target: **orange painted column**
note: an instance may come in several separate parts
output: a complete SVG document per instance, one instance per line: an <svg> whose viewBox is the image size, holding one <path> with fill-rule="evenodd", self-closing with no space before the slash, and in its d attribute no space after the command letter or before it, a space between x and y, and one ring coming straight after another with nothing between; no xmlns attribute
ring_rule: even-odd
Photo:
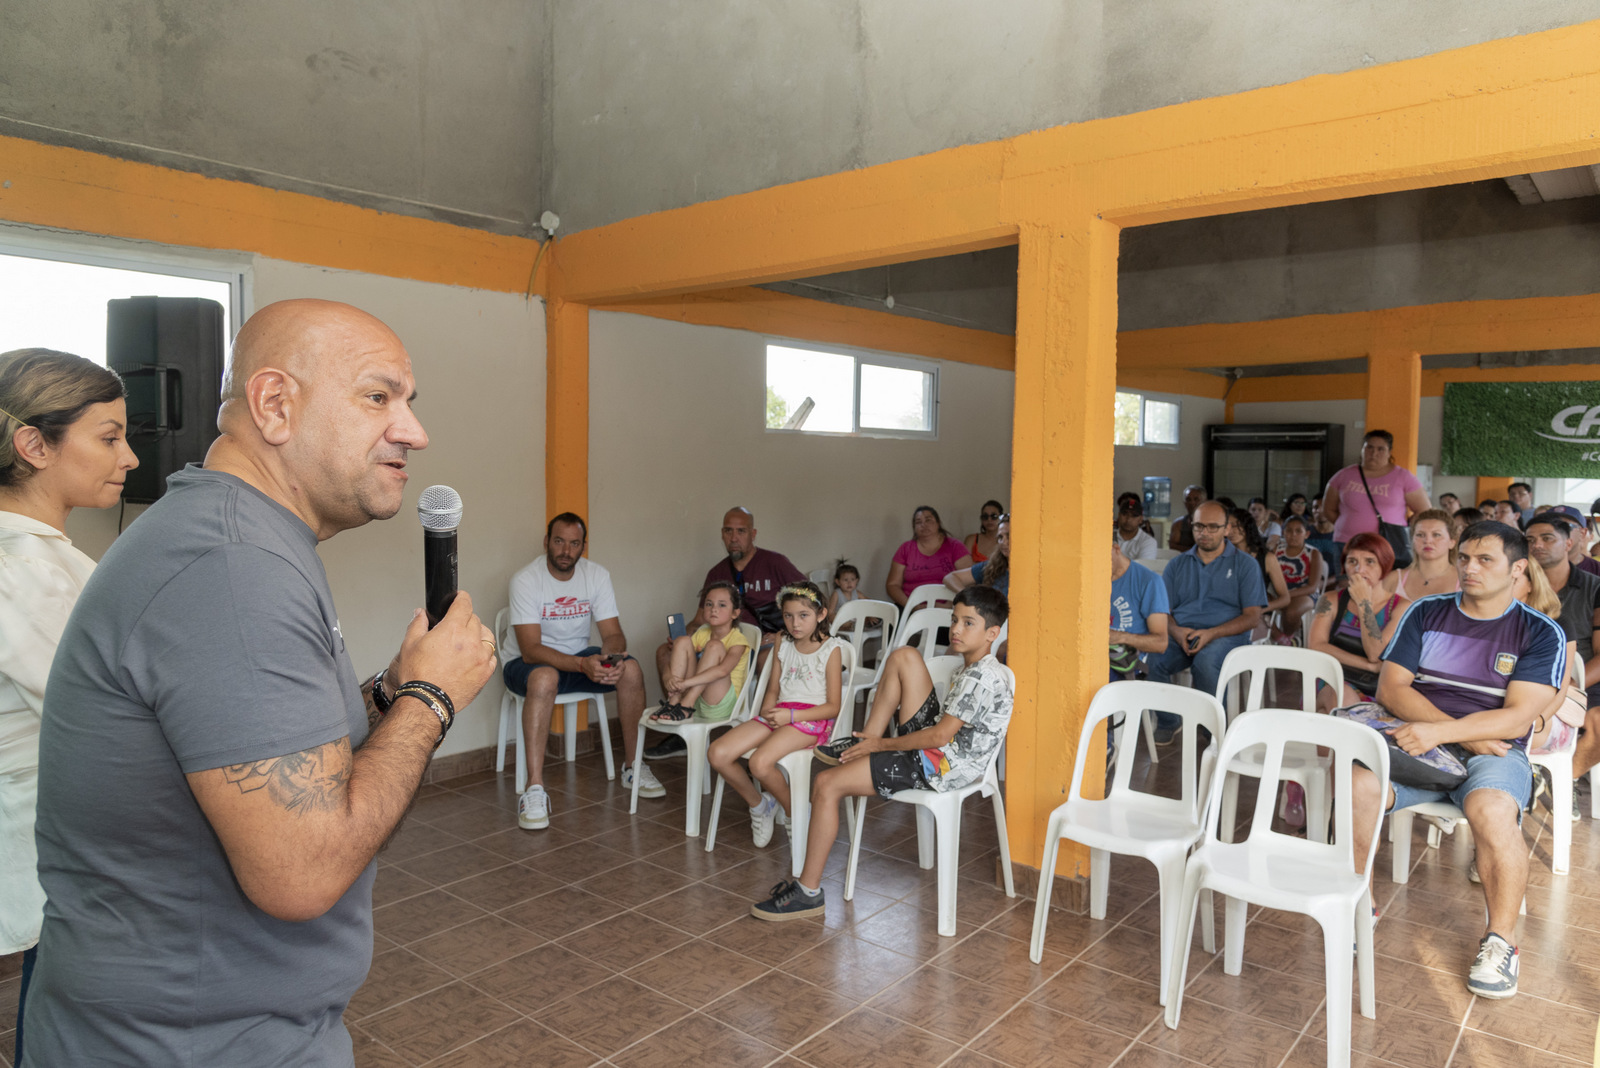
<svg viewBox="0 0 1600 1068"><path fill-rule="evenodd" d="M1365 425L1367 431L1378 429L1387 430L1394 435L1393 462L1412 471L1416 470L1420 417L1421 381L1421 356L1417 351L1402 348L1377 348L1369 352Z"/></svg>
<svg viewBox="0 0 1600 1068"><path fill-rule="evenodd" d="M546 304L546 353L547 375L546 410L545 498L546 519L568 510L588 518L589 400L589 307L552 297Z"/></svg>
<svg viewBox="0 0 1600 1068"><path fill-rule="evenodd" d="M1110 535L1102 503L1113 499L1113 416L1116 381L1116 289L1119 228L1082 209L1060 224L1025 224L1020 232L1014 405L1011 616L1009 660L1018 682L1014 717L1008 735L1006 797L1012 863L1038 867L1048 816L1069 790L1083 716L1094 693L1107 681L1107 640L1110 596ZM1088 850L1063 841L1056 871L1065 876L1088 875ZM1103 781L1103 757L1092 755L1087 764L1085 790L1094 796Z"/></svg>
<svg viewBox="0 0 1600 1068"><path fill-rule="evenodd" d="M1497 501L1508 499L1509 487L1514 478L1510 476L1493 476L1489 477L1479 476L1476 481L1476 498L1470 505L1475 507L1478 501L1489 499Z"/></svg>
<svg viewBox="0 0 1600 1068"><path fill-rule="evenodd" d="M545 503L546 520L564 511L573 511L588 520L589 410L589 307L553 297L546 302L546 356L547 374L546 397ZM564 734L565 715L553 715L550 730L552 734ZM587 703L584 708L585 724L590 713Z"/></svg>

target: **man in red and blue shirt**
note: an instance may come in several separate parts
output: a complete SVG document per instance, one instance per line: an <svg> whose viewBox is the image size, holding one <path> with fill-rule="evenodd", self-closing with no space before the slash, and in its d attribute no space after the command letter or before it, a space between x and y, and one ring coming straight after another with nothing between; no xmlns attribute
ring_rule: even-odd
<svg viewBox="0 0 1600 1068"><path fill-rule="evenodd" d="M1566 674L1566 638L1558 623L1515 599L1513 587L1529 566L1527 537L1509 525L1486 520L1465 529L1458 550L1461 592L1422 598L1408 608L1383 656L1376 700L1394 717L1407 721L1392 737L1408 753L1418 756L1440 745L1453 745L1464 752L1468 777L1456 788L1442 792L1392 783L1382 798L1376 775L1359 767L1353 788L1356 817L1355 856L1367 855L1361 828L1373 826L1379 806L1386 812L1432 801L1450 801L1462 809L1472 830L1488 916L1487 929L1468 977L1468 989L1482 997L1505 998L1517 993L1517 950L1511 940L1527 878L1528 850L1518 826L1533 784L1525 745L1536 718L1550 705Z"/></svg>

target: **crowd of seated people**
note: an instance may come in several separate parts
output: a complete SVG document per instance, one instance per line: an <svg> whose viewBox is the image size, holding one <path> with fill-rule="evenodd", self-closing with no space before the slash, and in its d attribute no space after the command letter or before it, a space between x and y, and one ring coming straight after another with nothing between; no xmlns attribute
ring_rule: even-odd
<svg viewBox="0 0 1600 1068"><path fill-rule="evenodd" d="M1298 645L1301 621L1311 613L1304 644L1336 658L1344 670L1344 691L1318 693L1318 712L1372 702L1406 725L1394 733L1395 744L1415 756L1446 744L1462 757L1468 778L1452 791L1429 790L1393 783L1381 797L1371 775L1357 781L1358 817L1432 801L1449 800L1464 812L1478 850L1469 877L1483 888L1486 922L1466 983L1477 995L1499 999L1516 994L1519 963L1513 931L1527 879L1528 852L1518 827L1522 815L1548 787L1527 759L1529 752L1572 751L1575 779L1600 762L1600 561L1592 554L1600 524L1600 499L1586 515L1571 506L1534 505L1529 484L1514 483L1504 499L1464 508L1457 494L1442 494L1435 508L1409 471L1392 463L1388 434L1373 430L1364 440L1362 462L1337 473L1318 499L1293 494L1275 514L1257 497L1245 511L1192 485L1166 544L1180 555L1162 562L1158 597L1114 596L1111 677L1177 682L1212 692L1227 651L1263 637ZM1114 589L1121 589L1142 564L1125 559L1129 528L1119 507L1113 562ZM1380 531L1379 519L1408 528L1407 559L1397 566L1395 546ZM1156 743L1172 744L1176 717L1157 715ZM1327 554L1310 543L1332 533ZM1283 541L1274 553L1264 541L1275 532ZM1338 560L1319 587L1329 556Z"/></svg>
<svg viewBox="0 0 1600 1068"><path fill-rule="evenodd" d="M830 636L829 623L843 606L863 597L860 569L842 559L835 566L831 594L810 583L785 554L758 546L754 515L740 506L724 514L720 533L726 555L706 572L692 617L655 651L661 703L646 717L643 673L629 649L609 571L584 555L588 530L583 518L566 512L549 522L540 556L518 572L511 581L509 620L513 637L501 651L503 681L522 702L527 787L518 798L518 823L524 830L542 830L550 825L551 799L543 784L545 751L556 698L572 692L615 693L625 752L632 754L640 725L729 720L750 670L759 670L776 649L780 664L757 717L713 746L712 763L751 805L758 846L770 839L772 823L791 807L775 761L825 736L838 709L839 639ZM1005 593L1009 586L1009 525L1002 504L990 499L980 510L980 529L962 542L947 533L935 508L921 505L912 512L912 537L897 548L884 587L889 598L902 608L917 587L941 583L954 592L977 586ZM664 798L667 791L647 763L623 769L623 787L646 799ZM682 756L686 750L680 735L671 734L644 753L651 761ZM740 624L755 628L761 636L753 669L750 662L751 644ZM749 775L732 773L732 764L753 748ZM764 724L773 729L771 738L750 738ZM599 630L600 645L590 644L591 628ZM804 619L798 635L792 616Z"/></svg>
<svg viewBox="0 0 1600 1068"><path fill-rule="evenodd" d="M1588 526L1573 508L1519 508L1510 523L1432 506L1388 456L1386 434L1374 430L1363 445L1363 462L1336 474L1318 501L1294 494L1276 513L1255 497L1247 510L1191 486L1169 543L1193 543L1154 571L1157 549L1137 494L1118 497L1113 528L1108 680L1144 677L1214 690L1227 652L1263 638L1325 651L1344 667L1345 690L1318 694L1319 712L1373 701L1407 724L1395 737L1410 752L1452 743L1467 757L1468 782L1454 791L1428 793L1393 783L1383 797L1363 783L1357 802L1390 810L1432 799L1452 799L1464 812L1480 848L1474 874L1484 887L1488 919L1467 985L1485 997L1507 997L1516 992L1517 956L1505 902L1520 899L1527 863L1512 856L1517 821L1536 793L1528 751L1576 745L1580 763L1598 756L1590 710L1600 683L1594 636L1600 627L1600 574L1590 555ZM531 726L547 726L546 699L568 684L617 687L625 732L689 717L726 718L750 663L737 621L752 621L779 662L766 689L751 700L756 714L712 743L710 764L750 806L753 842L764 847L795 807L778 760L807 749L833 770L817 775L807 861L799 878L779 884L752 912L768 921L815 915L822 909L820 871L837 830L837 800L966 781L997 746L1010 712L1009 680L996 655L1009 581L1009 519L998 502L987 501L978 532L959 542L928 505L912 512L912 537L898 547L884 589L902 607L917 587L938 582L954 593L949 649L965 661L948 692L936 695L918 650L891 653L864 728L837 743L826 742L843 707L841 653L829 621L862 593L860 570L840 560L831 594L804 579L783 554L756 549L754 518L741 508L724 516L725 559L711 570L686 633L662 648L662 705L647 719L632 710L636 672L615 627L614 598L590 596L603 645L569 651L575 678L552 655L534 656L518 681L540 698ZM543 571L578 570L574 556L587 531L550 527ZM1462 635L1505 648L1488 669L1460 662ZM1408 525L1407 558L1397 567L1395 546L1378 528L1394 514ZM1340 573L1328 575L1327 556L1310 542L1330 525L1349 536L1334 541ZM643 765L624 774L640 777L641 797L665 793ZM1170 746L1177 724L1158 712L1154 741ZM1580 666L1596 687L1577 689ZM514 621L521 645L527 624Z"/></svg>

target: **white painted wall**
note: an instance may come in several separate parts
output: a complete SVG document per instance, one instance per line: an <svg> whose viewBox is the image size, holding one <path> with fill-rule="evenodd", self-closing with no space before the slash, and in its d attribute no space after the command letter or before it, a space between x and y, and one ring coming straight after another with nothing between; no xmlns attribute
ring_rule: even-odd
<svg viewBox="0 0 1600 1068"><path fill-rule="evenodd" d="M656 693L652 651L666 636L665 617L674 611L693 612L693 598L707 570L724 557L718 531L725 510L742 504L756 515L758 545L784 553L804 572L846 556L860 568L868 595L881 596L893 551L910 536L910 513L921 504L932 505L958 539L975 530L982 501L992 497L1009 506L1012 374L955 363L941 364L939 435L937 441L794 436L764 430L765 337L756 333L688 325L621 313L591 313L591 557L612 571L629 646L647 665L648 688Z"/></svg>
<svg viewBox="0 0 1600 1068"><path fill-rule="evenodd" d="M1119 446L1115 448L1114 483L1116 492L1142 492L1144 477L1170 477L1172 481L1172 519L1182 515L1182 499L1185 486L1203 481L1204 463L1204 426L1224 421L1225 406L1222 400L1142 391L1150 399L1176 402L1180 404L1179 446ZM1109 523L1115 501L1109 501L1104 504Z"/></svg>
<svg viewBox="0 0 1600 1068"><path fill-rule="evenodd" d="M340 534L319 547L340 613L343 632L358 675L372 674L393 656L413 608L423 602L421 532L413 510L422 488L441 482L459 490L466 506L460 536L460 580L487 623L506 602L510 574L537 551L544 515L544 332L542 304L515 296L315 267L257 257L253 261L253 307L296 296L344 301L376 315L397 332L411 355L419 393L416 409L431 438L428 449L412 454L405 506L393 519ZM493 745L502 688L497 677L459 718L439 755ZM117 511L75 511L67 531L81 549L98 559L116 534Z"/></svg>

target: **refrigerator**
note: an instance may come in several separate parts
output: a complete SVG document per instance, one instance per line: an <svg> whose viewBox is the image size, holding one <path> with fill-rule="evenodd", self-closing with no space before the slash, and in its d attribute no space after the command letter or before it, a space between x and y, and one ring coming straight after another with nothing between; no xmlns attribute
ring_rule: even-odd
<svg viewBox="0 0 1600 1068"><path fill-rule="evenodd" d="M1205 449L1204 481L1212 497L1231 497L1239 507L1245 507L1252 497L1263 497L1269 509L1279 510L1291 494L1302 493L1309 499L1318 496L1331 476L1344 465L1344 428L1343 424L1213 424L1205 427Z"/></svg>

